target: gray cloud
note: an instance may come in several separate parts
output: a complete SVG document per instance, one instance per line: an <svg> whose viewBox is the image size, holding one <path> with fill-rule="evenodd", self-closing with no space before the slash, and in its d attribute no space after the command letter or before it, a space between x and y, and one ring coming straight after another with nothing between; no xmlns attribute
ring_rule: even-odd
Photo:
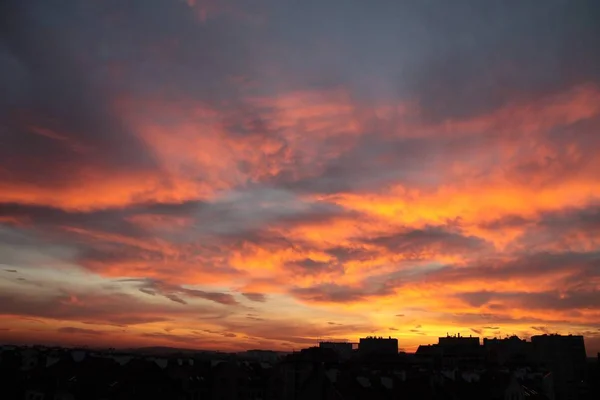
<svg viewBox="0 0 600 400"><path fill-rule="evenodd" d="M491 230L495 230L509 228L525 228L525 235L519 239L529 241L534 240L535 236L556 236L558 241L567 232L575 232L591 237L595 237L600 235L600 206L591 204L586 207L576 208L569 208L558 211L547 212L543 212L536 216L527 219L518 215L510 215L480 224L480 227ZM545 233L545 235L540 235L540 233Z"/></svg>
<svg viewBox="0 0 600 400"><path fill-rule="evenodd" d="M531 329L542 333L547 334L551 333L547 327L543 326L531 326Z"/></svg>
<svg viewBox="0 0 600 400"><path fill-rule="evenodd" d="M324 272L343 271L343 267L334 263L329 262L325 261L316 261L310 258L306 258L301 260L295 261L287 264L287 267L298 273L308 275L316 274L320 274Z"/></svg>
<svg viewBox="0 0 600 400"><path fill-rule="evenodd" d="M336 258L340 262L345 262L351 260L361 261L365 261L375 257L376 253L367 250L361 247L347 247L337 246L325 250L326 253Z"/></svg>
<svg viewBox="0 0 600 400"><path fill-rule="evenodd" d="M287 238L263 232L266 227L289 226L310 222L315 223L324 223L342 215L350 217L355 215L334 204L321 201L305 200L293 193L282 189L254 186L243 190L228 192L211 201L190 201L179 203L144 203L121 208L90 211L66 210L54 207L4 203L0 203L0 216L33 223L36 229L58 231L65 227L79 228L126 235L138 238L153 238L159 235L177 243L185 243L193 235L200 235L215 242L220 238L229 242L244 241L285 246L292 246ZM177 233L157 227L141 226L135 222L135 217L185 217L191 219L191 225L184 227ZM71 240L74 235L68 236L62 233Z"/></svg>
<svg viewBox="0 0 600 400"><path fill-rule="evenodd" d="M258 8L265 18L265 24L248 24L220 15L218 23L202 24L184 2L153 0L150 7L114 1L84 7L68 4L50 8L42 2L24 3L12 0L3 3L3 36L6 47L0 59L7 90L2 102L11 110L29 106L69 139L96 150L82 156L59 141L33 134L10 134L19 154L37 154L40 159L25 170L17 158L12 157L10 170L41 184L68 178L59 161L117 169L156 169L155 161L142 143L130 133L110 106L119 89L142 96L160 93L164 97L181 97L216 104L233 103L233 112L222 122L232 135L260 135L283 141L278 132L271 128L263 110L254 110L244 101L239 84L232 84L231 77L244 77L247 82L272 82L264 88L267 93L274 87L293 89L345 87L360 101L395 98L418 100L427 119L439 119L477 114L521 97L537 96L587 82L599 82L600 59L594 50L599 46L597 19L600 9L593 1L570 2L553 0L542 10L536 5L520 2L493 5L490 10L474 0L451 4L438 0L425 5L401 3L372 6L356 1L284 3L263 0ZM390 146L371 134L370 139L345 156L331 163L319 178L297 181L294 185L316 191L339 191L366 184L370 178L375 184L388 181L387 175L416 182L436 178L409 168L425 153L431 162L444 153L449 144L427 146L426 152L414 153L423 143L403 142ZM393 165L374 163L383 154L396 155ZM379 133L384 122L375 119L369 133ZM241 15L244 4L234 1L227 5ZM33 176L33 166L43 162L53 168L38 168L39 178ZM109 73L114 64L122 71L115 77ZM61 32L51 29L53 20L62 26ZM311 20L311 30L301 21Z"/></svg>
<svg viewBox="0 0 600 400"><path fill-rule="evenodd" d="M168 293L164 294L165 297L174 302L176 302L182 304L187 304L187 302L175 294L171 293Z"/></svg>
<svg viewBox="0 0 600 400"><path fill-rule="evenodd" d="M147 294L154 295L158 293L175 302L183 304L188 304L181 296L189 298L199 298L225 305L235 305L239 304L232 295L228 293L210 292L195 289L191 289L176 285L167 283L156 279L132 279L121 279L120 282L132 282L138 284L139 290Z"/></svg>
<svg viewBox="0 0 600 400"><path fill-rule="evenodd" d="M191 335L178 335L166 333L158 332L145 332L140 334L143 337L154 339L165 339L170 341L182 343L186 344L193 343L199 339Z"/></svg>
<svg viewBox="0 0 600 400"><path fill-rule="evenodd" d="M469 312L465 313L444 313L438 314L438 320L453 324L458 323L467 325L474 324L521 324L525 323L561 325L562 326L568 325L571 323L566 319L541 318L528 315L516 318L504 313L476 312Z"/></svg>
<svg viewBox="0 0 600 400"><path fill-rule="evenodd" d="M346 213L344 209L336 205L325 202L303 200L292 192L281 189L265 187L252 187L243 191L227 193L194 216L202 221L211 234L236 235L241 231L252 231L262 228L267 225L293 225L297 223L305 223L311 221L323 221Z"/></svg>
<svg viewBox="0 0 600 400"><path fill-rule="evenodd" d="M419 99L428 118L437 119L462 117L485 112L504 105L517 98L534 98L541 95L563 90L578 84L600 80L600 57L592 50L600 45L600 29L594 21L600 16L600 8L595 1L571 2L558 0L549 2L541 9L537 4L526 2L497 3L489 7L475 1L462 1L451 5L427 6L431 13L423 14L425 5L417 6L419 16L424 17L423 23L433 28L427 31L429 39L428 55L418 60L409 74L410 92ZM566 45L577 42L577 46Z"/></svg>
<svg viewBox="0 0 600 400"><path fill-rule="evenodd" d="M250 292L249 292L242 293L243 296L252 301L257 302L265 302L266 300L266 295L262 293Z"/></svg>
<svg viewBox="0 0 600 400"><path fill-rule="evenodd" d="M369 240L367 242L383 247L392 252L402 254L417 259L423 257L423 252L429 253L433 250L447 254L453 254L470 253L493 248L485 240L472 236L464 236L460 233L451 231L441 227L425 227L427 228L415 230L408 230L392 235L376 237Z"/></svg>
<svg viewBox="0 0 600 400"><path fill-rule="evenodd" d="M513 258L506 260L492 258L478 260L467 266L449 266L426 273L427 282L457 282L471 280L504 280L518 278L534 278L540 274L564 272L567 276L564 283L574 288L581 285L591 278L596 277L600 273L597 267L600 260L600 254L596 252L542 252L529 254L516 254Z"/></svg>
<svg viewBox="0 0 600 400"><path fill-rule="evenodd" d="M63 320L122 326L166 321L167 318L160 314L168 310L164 308L156 308L152 309L130 296L123 294L90 294L86 295L78 295L79 303L75 304L70 302L69 296L52 296L45 298L38 298L22 295L0 295L0 314L14 315Z"/></svg>
<svg viewBox="0 0 600 400"><path fill-rule="evenodd" d="M370 297L384 296L393 293L393 286L394 282L389 282L373 288L359 287L352 287L340 285L332 283L322 284L310 287L300 288L298 287L291 289L291 294L303 300L313 302L333 302L337 303L354 302L366 299Z"/></svg>
<svg viewBox="0 0 600 400"><path fill-rule="evenodd" d="M76 23L85 24L92 21L83 9L63 7L49 8L39 2L27 3L9 0L2 4L1 38L3 51L0 55L3 86L10 88L0 98L2 120L7 123L2 127L4 144L0 156L3 160L2 179L8 182L28 183L43 186L60 187L72 179L83 180L82 166L98 170L139 172L156 169L153 157L142 142L131 133L112 109L113 94L108 91L106 86L94 80L80 54L85 49L91 54L98 55L88 47L87 37L69 31ZM60 31L52 28L52 20L62 20Z"/></svg>
<svg viewBox="0 0 600 400"><path fill-rule="evenodd" d="M523 308L530 309L565 310L590 309L600 309L600 291L594 290L589 291L563 292L556 291L538 292L492 292L486 291L462 293L456 295L468 304L475 307L480 307L494 301L506 302L514 306L519 306Z"/></svg>
<svg viewBox="0 0 600 400"><path fill-rule="evenodd" d="M263 321L266 319L256 316L258 315L252 314L247 314L246 317L248 319L258 321Z"/></svg>
<svg viewBox="0 0 600 400"><path fill-rule="evenodd" d="M99 335L104 334L104 332L97 330L88 329L72 327L62 327L58 329L57 328L57 332L63 333L74 334L95 335Z"/></svg>

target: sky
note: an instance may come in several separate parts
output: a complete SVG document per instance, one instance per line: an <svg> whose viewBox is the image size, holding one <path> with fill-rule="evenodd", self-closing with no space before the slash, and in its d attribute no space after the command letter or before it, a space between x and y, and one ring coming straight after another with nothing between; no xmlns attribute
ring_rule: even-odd
<svg viewBox="0 0 600 400"><path fill-rule="evenodd" d="M600 3L594 0L445 1L351 0L99 0L81 1L7 0L0 2L0 342L127 347L162 346L239 351L247 349L298 350L324 340L356 340L367 335L398 337L400 347L408 352L449 333L485 337L555 333L584 335L589 355L600 350L600 48Z"/></svg>

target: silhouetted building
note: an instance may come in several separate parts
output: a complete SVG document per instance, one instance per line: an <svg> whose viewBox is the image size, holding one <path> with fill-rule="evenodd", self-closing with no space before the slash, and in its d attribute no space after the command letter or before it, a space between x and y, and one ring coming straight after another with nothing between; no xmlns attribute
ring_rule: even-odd
<svg viewBox="0 0 600 400"><path fill-rule="evenodd" d="M545 335L533 336L531 340L537 358L541 364L552 371L554 380L554 391L556 396L556 400L574 400L586 398L587 394L586 374L587 364L585 346L583 336L576 336L570 335L566 336L554 334L552 335Z"/></svg>
<svg viewBox="0 0 600 400"><path fill-rule="evenodd" d="M330 342L279 357L275 363L260 361L269 352L255 351L233 354L206 352L191 353L135 352L125 353L49 348L15 347L0 347L0 399L5 400L99 400L152 399L199 400L384 400L407 399L432 400L523 400L600 399L600 359L585 359L583 338L576 336L538 336L527 342L516 337L484 340L484 346L480 346L478 338L457 336L441 338L438 344L420 346L415 356L398 356L396 339L370 337L361 339L361 351L368 356L343 359L338 353L353 348L351 343ZM512 355L534 345L540 361L520 363ZM496 351L503 358L513 360L512 364L500 366L480 357L483 349Z"/></svg>
<svg viewBox="0 0 600 400"><path fill-rule="evenodd" d="M490 339L486 338L483 339L483 345L487 361L492 365L505 366L519 366L532 365L535 361L532 343L515 336L505 338L494 338Z"/></svg>
<svg viewBox="0 0 600 400"><path fill-rule="evenodd" d="M370 337L360 338L359 345L359 353L362 355L398 355L398 341L396 338Z"/></svg>
<svg viewBox="0 0 600 400"><path fill-rule="evenodd" d="M349 359L352 354L353 347L352 343L346 342L336 342L326 341L324 342L320 342L319 345L320 348L325 348L334 350L340 357L342 359Z"/></svg>
<svg viewBox="0 0 600 400"><path fill-rule="evenodd" d="M274 390L274 398L284 400L297 400L303 398L302 391L306 390L306 383L310 376L320 373L330 365L337 365L339 362L339 358L336 352L330 348L324 348L312 347L287 355L276 368L276 378L277 384Z"/></svg>
<svg viewBox="0 0 600 400"><path fill-rule="evenodd" d="M438 344L432 344L430 345L419 345L419 346L415 354L416 359L419 363L428 367L437 369L441 368L442 364L443 355L442 350Z"/></svg>
<svg viewBox="0 0 600 400"><path fill-rule="evenodd" d="M588 381L590 384L590 393L589 398L594 399L600 399L600 352L599 352L596 359L592 358L588 358Z"/></svg>
<svg viewBox="0 0 600 400"><path fill-rule="evenodd" d="M459 335L453 336L439 337L438 342L439 351L441 354L443 366L452 368L459 367L473 367L482 363L484 358L483 348L480 345L480 341L478 337L464 337Z"/></svg>
<svg viewBox="0 0 600 400"><path fill-rule="evenodd" d="M275 351L267 350L249 350L245 352L238 353L239 356L245 358L262 362L269 362L273 363L277 361L281 356L281 354Z"/></svg>
<svg viewBox="0 0 600 400"><path fill-rule="evenodd" d="M459 334L454 336L439 337L438 342L439 346L445 349L459 348L464 349L470 348L472 349L480 347L480 339L477 337L468 336L470 337L464 337Z"/></svg>

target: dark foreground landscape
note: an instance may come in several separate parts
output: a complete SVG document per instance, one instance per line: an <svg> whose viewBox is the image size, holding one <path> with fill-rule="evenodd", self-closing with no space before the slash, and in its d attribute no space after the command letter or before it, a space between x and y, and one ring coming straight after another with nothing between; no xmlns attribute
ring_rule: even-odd
<svg viewBox="0 0 600 400"><path fill-rule="evenodd" d="M366 337L357 344L341 342L321 342L318 347L310 347L291 354L265 350L254 350L238 353L227 353L166 348L149 348L125 350L74 349L40 346L3 346L0 355L2 399L51 400L175 399L180 400L257 400L436 399L553 400L600 399L600 358L586 358L583 338L579 336L541 335L526 341L513 336L502 339L485 339L480 343L479 338L455 336L441 337L438 344L421 346L415 354L399 353L397 338Z"/></svg>

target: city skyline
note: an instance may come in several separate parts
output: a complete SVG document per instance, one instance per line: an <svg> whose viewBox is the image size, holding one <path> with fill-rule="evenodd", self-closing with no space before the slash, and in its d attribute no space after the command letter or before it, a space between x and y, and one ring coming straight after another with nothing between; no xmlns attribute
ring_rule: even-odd
<svg viewBox="0 0 600 400"><path fill-rule="evenodd" d="M452 332L480 337L531 336L547 333L583 335L589 356L600 352L600 57L600 5L597 1L495 2L433 0L428 2L339 0L303 1L184 0L51 2L7 0L0 8L0 342L129 347L165 346L230 351L304 348L321 340L378 336L398 338L401 348L411 352Z"/></svg>

